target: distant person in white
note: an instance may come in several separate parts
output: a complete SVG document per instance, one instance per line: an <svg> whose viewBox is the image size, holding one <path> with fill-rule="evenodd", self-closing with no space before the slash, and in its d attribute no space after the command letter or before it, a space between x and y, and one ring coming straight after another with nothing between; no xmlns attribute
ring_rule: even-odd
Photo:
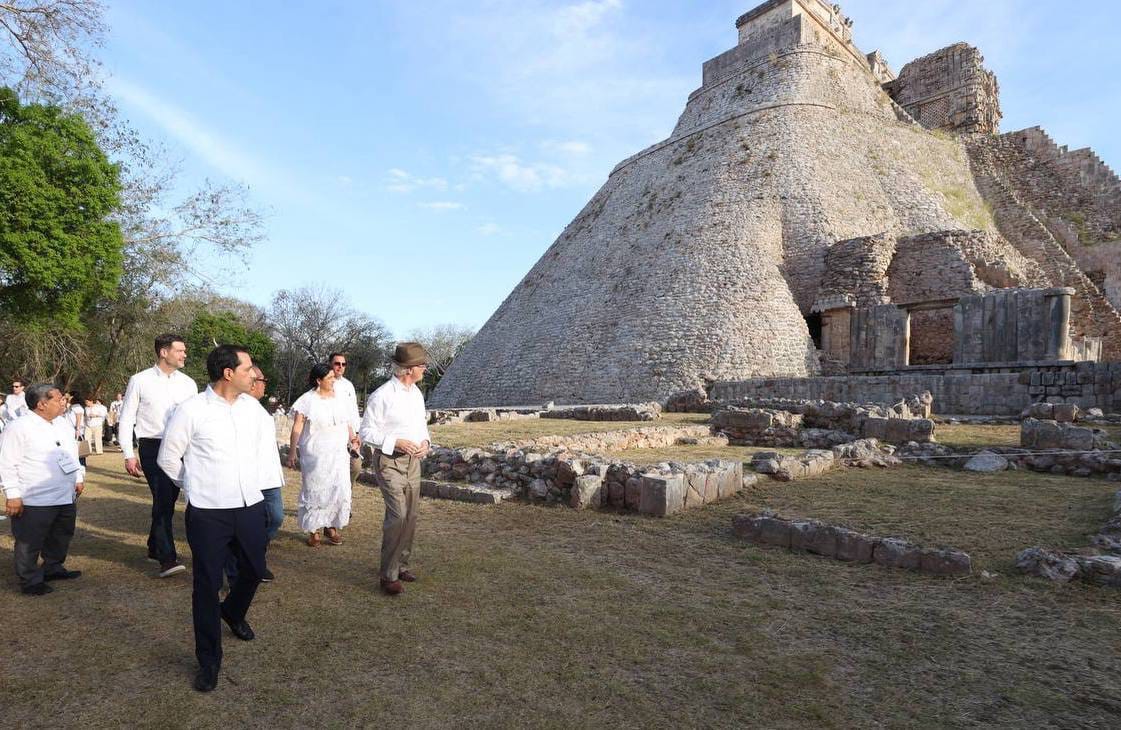
<svg viewBox="0 0 1121 730"><path fill-rule="evenodd" d="M198 387L190 377L178 371L184 366L187 354L185 342L181 336L168 333L155 338L154 345L157 361L155 365L132 376L128 382L122 406L119 427L119 441L125 461L126 471L132 476L145 478L152 494L151 526L147 544L148 558L159 562L159 577L167 577L187 570L178 560L173 532L174 509L180 490L158 466L156 461L167 420L177 406L198 393ZM138 441L139 460L133 448L134 430Z"/></svg>
<svg viewBox="0 0 1121 730"><path fill-rule="evenodd" d="M65 406L63 394L54 385L43 383L29 387L26 403L31 413L11 424L0 443L0 482L5 494L5 514L11 518L16 573L23 593L27 595L42 595L52 591L46 581L78 578L82 573L64 568L76 520L76 499L84 489L84 471L78 460L78 448L71 426L61 415Z"/></svg>
<svg viewBox="0 0 1121 730"><path fill-rule="evenodd" d="M108 432L111 438L112 443L118 443L118 435L120 416L123 403L123 393L117 393L116 397L110 404L108 410L108 414L106 423L109 428Z"/></svg>
<svg viewBox="0 0 1121 730"><path fill-rule="evenodd" d="M5 427L17 419L29 413L24 392L24 383L21 379L13 378L11 386L11 392L6 395L0 415Z"/></svg>
<svg viewBox="0 0 1121 730"><path fill-rule="evenodd" d="M85 439L94 453L103 454L103 431L105 422L108 415L108 409L97 399L87 397L85 401Z"/></svg>
<svg viewBox="0 0 1121 730"><path fill-rule="evenodd" d="M186 530L193 557L193 583L192 606L196 655L199 665L194 688L205 692L215 688L222 658L221 621L225 621L237 638L247 641L255 637L245 617L265 570L267 512L262 490L280 488L282 476L276 466L278 451L274 432L261 405L249 394L255 378L251 357L242 346L220 345L207 356L207 370L211 386L178 406L167 424L158 456L158 466L186 492ZM218 602L226 559L232 552L237 564L237 578L224 602Z"/></svg>
<svg viewBox="0 0 1121 730"><path fill-rule="evenodd" d="M85 414L83 402L80 394L76 391L71 391L66 394L67 406L66 417L73 429L75 440L82 441L85 437Z"/></svg>
<svg viewBox="0 0 1121 730"><path fill-rule="evenodd" d="M416 577L409 569L409 560L417 522L421 468L421 461L428 452L430 441L423 395L415 384L423 378L429 356L420 343L408 342L398 345L393 356L394 376L373 392L368 400L360 428L361 440L377 448L375 455L375 474L385 505L379 575L379 582L383 591L391 596L404 591L402 583L415 581Z"/></svg>
<svg viewBox="0 0 1121 730"><path fill-rule="evenodd" d="M361 470L361 444L358 434L360 426L360 417L358 409L356 391L352 382L344 376L348 366L348 359L345 354L336 352L331 354L328 361L335 378L334 383L334 396L347 405L349 412L349 423L354 435L347 446L350 455L349 472L352 490L357 483L357 477Z"/></svg>

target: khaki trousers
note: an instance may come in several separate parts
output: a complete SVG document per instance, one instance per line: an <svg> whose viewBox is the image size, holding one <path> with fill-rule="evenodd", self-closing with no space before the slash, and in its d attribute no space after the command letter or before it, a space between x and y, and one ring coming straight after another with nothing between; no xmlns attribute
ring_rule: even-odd
<svg viewBox="0 0 1121 730"><path fill-rule="evenodd" d="M375 459L375 473L385 506L380 562L379 578L386 581L397 581L400 572L408 567L419 507L421 466L420 459L406 455L391 457L379 452Z"/></svg>
<svg viewBox="0 0 1121 730"><path fill-rule="evenodd" d="M89 444L92 452L98 454L103 454L103 424L96 426L85 426L85 439Z"/></svg>

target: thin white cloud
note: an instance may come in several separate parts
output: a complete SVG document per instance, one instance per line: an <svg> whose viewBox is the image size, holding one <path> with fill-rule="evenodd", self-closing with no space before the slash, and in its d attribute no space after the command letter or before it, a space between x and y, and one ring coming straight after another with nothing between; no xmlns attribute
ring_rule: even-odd
<svg viewBox="0 0 1121 730"><path fill-rule="evenodd" d="M106 84L109 91L129 108L135 109L155 122L168 134L215 169L231 179L257 188L274 191L291 198L305 198L302 186L298 185L293 177L262 162L175 105L160 98L146 89L119 77L111 77Z"/></svg>
<svg viewBox="0 0 1121 730"><path fill-rule="evenodd" d="M405 194L422 189L445 191L449 187L446 179L442 177L431 177L427 178L413 175L405 170L398 168L391 168L387 173L387 179L384 186L385 190L391 192Z"/></svg>
<svg viewBox="0 0 1121 730"><path fill-rule="evenodd" d="M582 156L588 154L591 150L591 146L586 142L575 140L560 141L550 140L541 143L541 148L547 152L569 156Z"/></svg>
<svg viewBox="0 0 1121 730"><path fill-rule="evenodd" d="M477 227L476 231L480 234L487 237L498 235L504 232L504 229L499 225L492 222L488 222Z"/></svg>
<svg viewBox="0 0 1121 730"><path fill-rule="evenodd" d="M547 188L559 188L582 183L582 178L557 165L546 163L524 163L517 155L508 153L471 155L469 159L473 173L482 178L493 178L517 192L534 192Z"/></svg>
<svg viewBox="0 0 1121 730"><path fill-rule="evenodd" d="M337 181L344 186L350 187L353 183L353 179L349 176L343 175L337 176Z"/></svg>
<svg viewBox="0 0 1121 730"><path fill-rule="evenodd" d="M464 210L467 206L463 203L452 201L433 201L418 203L418 207L438 211Z"/></svg>

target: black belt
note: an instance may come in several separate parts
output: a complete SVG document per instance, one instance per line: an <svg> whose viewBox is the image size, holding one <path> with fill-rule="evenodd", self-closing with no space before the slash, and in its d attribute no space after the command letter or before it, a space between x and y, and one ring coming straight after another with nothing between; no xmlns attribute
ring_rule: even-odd
<svg viewBox="0 0 1121 730"><path fill-rule="evenodd" d="M154 442L158 443L162 441L162 438L146 437L137 437L138 443L149 442Z"/></svg>

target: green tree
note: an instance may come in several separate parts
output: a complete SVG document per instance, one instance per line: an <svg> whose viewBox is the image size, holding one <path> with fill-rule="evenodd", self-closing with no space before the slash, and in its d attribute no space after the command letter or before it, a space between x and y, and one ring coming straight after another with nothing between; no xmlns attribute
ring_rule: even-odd
<svg viewBox="0 0 1121 730"><path fill-rule="evenodd" d="M276 345L265 331L248 327L232 312L228 311L200 312L194 319L185 335L188 352L188 357L184 372L201 384L209 381L205 365L206 355L218 344L236 344L245 346L256 365L261 368L269 382L266 388L266 395L275 391L274 366Z"/></svg>
<svg viewBox="0 0 1121 730"><path fill-rule="evenodd" d="M0 310L26 326L51 325L79 329L81 314L99 300L113 295L122 274L124 240L119 225L109 217L120 204L120 169L103 154L90 127L81 117L44 104L21 105L14 92L6 88L0 90Z"/></svg>

